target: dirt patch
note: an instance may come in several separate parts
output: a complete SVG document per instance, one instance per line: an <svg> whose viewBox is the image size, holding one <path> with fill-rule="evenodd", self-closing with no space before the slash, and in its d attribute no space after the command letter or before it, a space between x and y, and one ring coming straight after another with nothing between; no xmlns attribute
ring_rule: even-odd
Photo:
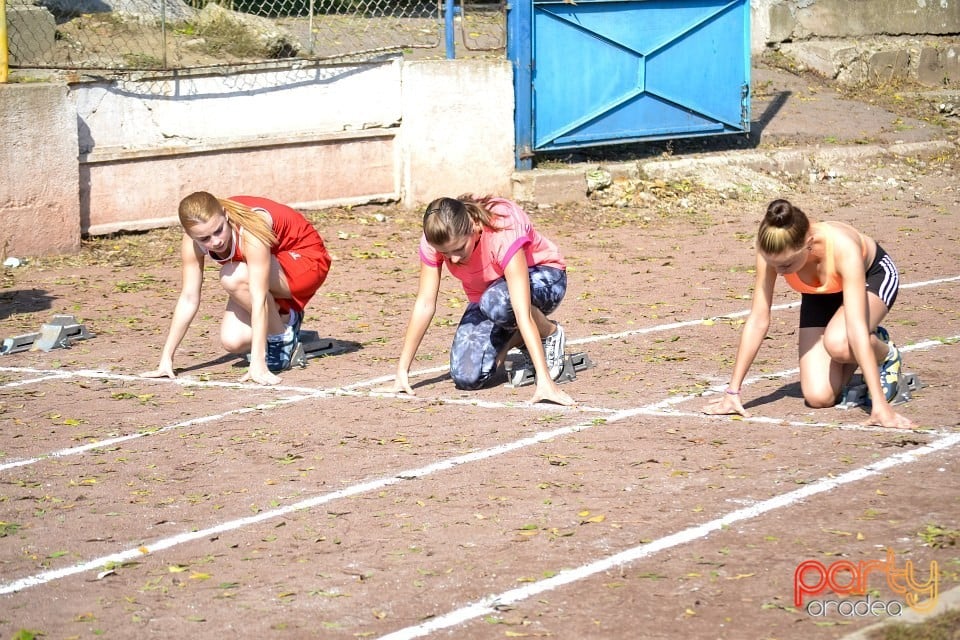
<svg viewBox="0 0 960 640"><path fill-rule="evenodd" d="M335 258L329 279L308 309L304 326L353 346L347 352L286 373L279 388L237 385L244 363L219 351L216 333L224 299L210 270L200 313L174 362L183 372L178 383L137 378L155 365L178 289L174 229L87 240L80 255L32 261L2 273L0 337L36 330L55 313L73 313L96 337L65 349L0 356L0 561L3 576L0 636L27 629L53 637L279 637L373 637L462 615L449 632L459 637L649 638L716 637L837 638L875 618L815 617L793 603L793 571L801 560L880 560L888 547L923 572L936 560L942 591L960 582L957 547L937 544L930 527L958 529L957 448L947 439L958 431L956 336L960 335L960 195L955 179L960 157L882 159L845 176L782 185L783 192L817 218L849 221L878 239L899 264L905 285L887 326L925 386L902 410L928 430L912 433L857 428L861 412L806 409L796 379L796 308L778 311L745 396L760 422L699 415L702 391L727 379L752 285L752 233L770 194L743 191L736 199L697 184L660 184L629 206L527 204L538 227L562 246L570 267L570 289L556 317L566 326L570 351L585 350L596 364L565 387L581 405L575 410L525 404L532 391L498 385L473 393L457 392L445 372L450 340L466 301L457 283L445 276L437 315L414 364L417 399L376 394L393 372L416 287L419 212L385 205L309 212ZM455 612L497 594L477 618ZM877 581L872 596L890 601L896 595ZM781 285L776 304L796 299Z"/></svg>

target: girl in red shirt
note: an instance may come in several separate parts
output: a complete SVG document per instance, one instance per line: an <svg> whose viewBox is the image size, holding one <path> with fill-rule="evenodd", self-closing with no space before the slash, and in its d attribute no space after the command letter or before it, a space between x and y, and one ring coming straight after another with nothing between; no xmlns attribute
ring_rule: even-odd
<svg viewBox="0 0 960 640"><path fill-rule="evenodd" d="M241 196L219 199L207 192L196 192L183 199L179 207L179 217L184 233L181 244L182 285L158 368L142 375L146 377L175 377L173 357L199 307L205 257L221 265L219 282L229 296L221 325L220 340L227 352L240 354L249 353L250 366L240 382L251 380L263 384L277 384L281 379L274 373L287 369L297 343L305 306L326 278L331 262L321 236L302 214L285 205L261 197Z"/></svg>

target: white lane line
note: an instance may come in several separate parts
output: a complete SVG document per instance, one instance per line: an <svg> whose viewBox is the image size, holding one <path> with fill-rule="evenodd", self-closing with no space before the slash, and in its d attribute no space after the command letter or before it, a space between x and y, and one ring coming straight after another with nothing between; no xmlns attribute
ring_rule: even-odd
<svg viewBox="0 0 960 640"><path fill-rule="evenodd" d="M313 398L313 395L304 395L277 399L263 404L231 410L220 414L204 416L187 420L155 429L147 430L88 443L51 452L36 457L9 461L0 465L0 472L19 467L37 463L52 458L59 458L74 455L124 442L173 430L188 426L209 423L231 416L269 409L294 403Z"/></svg>
<svg viewBox="0 0 960 640"><path fill-rule="evenodd" d="M768 512L793 505L812 496L876 475L893 467L917 461L921 457L949 449L960 442L960 434L952 434L922 447L897 454L835 477L825 477L800 488L751 505L705 523L682 530L646 544L642 544L577 568L562 570L553 577L490 596L430 620L381 636L380 640L404 640L426 636L436 631L452 628L485 615L495 614L498 607L514 604L552 590L655 554L667 549L699 540L734 523L755 518Z"/></svg>
<svg viewBox="0 0 960 640"><path fill-rule="evenodd" d="M53 379L86 378L130 382L138 382L146 384L171 384L187 387L220 388L243 390L275 391L317 395L333 395L337 392L336 388L326 389L280 385L268 386L252 383L246 383L219 381L207 381L195 379L188 377L179 377L174 379L164 378L145 378L141 376L128 374L118 374L99 370L55 371L30 368L0 367L0 372L6 372L22 374L27 372L43 376L29 380L9 382L0 386L0 388L20 386L22 384L47 381Z"/></svg>
<svg viewBox="0 0 960 640"><path fill-rule="evenodd" d="M537 433L526 438L465 454L441 460L423 467L402 471L390 476L355 484L338 491L313 497L279 508L262 512L255 515L222 523L205 529L188 532L149 543L121 552L105 556L79 564L45 572L0 585L0 595L10 593L83 572L101 569L106 563L120 563L141 557L145 554L162 550L184 543L205 538L321 505L336 500L378 490L405 480L420 478L465 464L483 460L591 428L598 423L591 421Z"/></svg>
<svg viewBox="0 0 960 640"><path fill-rule="evenodd" d="M750 309L730 313L650 327L645 327L613 334L609 334L570 339L566 340L566 344L585 344L593 342L614 340L632 336L700 325L709 320L731 319L748 316ZM910 289L960 281L960 275L904 284L900 284L900 289ZM786 303L772 306L770 311L779 311L799 307L801 301L795 301L790 303Z"/></svg>
<svg viewBox="0 0 960 640"><path fill-rule="evenodd" d="M72 378L71 372L36 372L38 373L49 374L38 377L8 382L0 386L0 388L12 388L55 380L62 380ZM26 372L33 373L37 371L33 370L6 368L0 368L0 371L8 371L20 373Z"/></svg>
<svg viewBox="0 0 960 640"><path fill-rule="evenodd" d="M397 377L393 374L387 374L379 377L364 381L360 381L343 387L344 389L349 390L387 383L394 381ZM446 372L449 368L449 365L443 365L427 369L422 369L409 373L408 377L412 378Z"/></svg>
<svg viewBox="0 0 960 640"><path fill-rule="evenodd" d="M708 320L732 319L749 315L750 309L730 313L640 328L617 333L604 334L568 339L565 344L574 345L585 344L615 340L633 336L642 335L701 325ZM960 281L959 275L899 285L901 289L907 289L918 288ZM344 387L346 389L353 389L391 382L395 379L395 375L385 375L371 380L358 382ZM439 366L433 368L411 372L409 377L413 377L441 373L447 370L449 366ZM771 311L779 311L799 307L800 301L771 306Z"/></svg>
<svg viewBox="0 0 960 640"><path fill-rule="evenodd" d="M667 418L701 419L725 422L739 422L798 428L832 429L843 430L909 435L913 437L920 436L944 436L951 435L956 432L947 427L935 428L921 427L915 430L907 430L855 423L835 422L813 422L788 420L781 418L758 416L752 416L748 418L726 415L711 415L700 412L688 412L673 410L662 410L652 409L645 411L638 412L637 415Z"/></svg>
<svg viewBox="0 0 960 640"><path fill-rule="evenodd" d="M659 411L666 415L664 408L721 392L726 384L708 388L701 393L673 396L647 406L627 410L588 406L566 407L548 404L510 403L463 398L459 399L414 396L380 392L361 392L332 389L328 390L294 387L269 387L275 390L306 391L305 395L279 399L252 407L246 407L215 415L188 420L156 429L89 443L80 446L63 449L32 458L12 460L0 465L0 472L13 468L36 463L51 458L75 455L114 444L187 426L215 421L228 416L275 408L303 400L340 395L354 397L377 397L394 398L411 402L437 403L444 405L476 406L481 408L533 410L555 413L589 413L635 415L657 415ZM900 347L901 352L930 349L960 341L960 335L938 340L929 340ZM213 385L232 388L264 390L264 386L235 383L216 383L175 379L171 381L188 386L206 386ZM749 386L763 380L781 379L799 373L798 367L752 377L743 381L742 386ZM141 377L84 370L73 373L81 377L106 377L121 380L145 380ZM716 418L793 425L778 419L757 417L746 419L727 416L709 416ZM872 426L844 425L845 429L873 430ZM840 426L832 423L796 423L811 426Z"/></svg>
<svg viewBox="0 0 960 640"><path fill-rule="evenodd" d="M955 276L950 276L942 278L910 283L900 283L900 289L909 289L922 287L951 282L960 281L960 275Z"/></svg>

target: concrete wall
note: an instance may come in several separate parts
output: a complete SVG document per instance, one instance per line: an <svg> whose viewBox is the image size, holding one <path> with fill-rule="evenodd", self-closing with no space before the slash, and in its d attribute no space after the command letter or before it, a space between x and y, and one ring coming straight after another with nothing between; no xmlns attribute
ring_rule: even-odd
<svg viewBox="0 0 960 640"><path fill-rule="evenodd" d="M13 84L0 86L0 145L4 154L0 177L0 245L17 257L77 251L81 232L90 235L176 225L176 206L183 196L201 188L223 196L242 193L264 195L304 208L395 200L414 208L435 197L466 192L509 194L513 165L513 94L511 65L505 60L449 60L406 62L395 60L371 65L151 81L106 81L71 85ZM46 230L36 234L38 223Z"/></svg>
<svg viewBox="0 0 960 640"><path fill-rule="evenodd" d="M70 94L80 121L80 202L83 232L94 234L175 224L178 200L192 191L207 190L222 196L241 193L263 195L305 208L400 198L396 138L402 126L400 61L367 66L258 72L225 77L182 78L141 82L109 82L73 85Z"/></svg>
<svg viewBox="0 0 960 640"><path fill-rule="evenodd" d="M955 0L751 0L751 50L758 54L772 44L816 39L914 36L960 36L960 3Z"/></svg>
<svg viewBox="0 0 960 640"><path fill-rule="evenodd" d="M403 121L402 132L403 202L409 206L424 204L439 196L456 196L466 192L509 195L514 165L514 92L511 66L504 61L468 60L458 61L426 61L405 63L403 69Z"/></svg>
<svg viewBox="0 0 960 640"><path fill-rule="evenodd" d="M935 87L955 87L960 85L960 2L956 0L752 0L751 51L756 56L773 47L797 62L798 68L811 70L844 84L880 84L907 80Z"/></svg>
<svg viewBox="0 0 960 640"><path fill-rule="evenodd" d="M67 87L42 84L0 85L0 255L18 257L76 252L80 245L80 221L78 197L77 126L76 114L69 103Z"/></svg>

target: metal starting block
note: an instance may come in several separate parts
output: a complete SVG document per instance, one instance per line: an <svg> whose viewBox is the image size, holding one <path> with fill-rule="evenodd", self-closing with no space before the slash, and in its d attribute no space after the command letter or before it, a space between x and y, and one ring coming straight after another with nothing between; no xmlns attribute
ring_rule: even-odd
<svg viewBox="0 0 960 640"><path fill-rule="evenodd" d="M834 408L845 410L860 407L869 407L870 401L865 383L849 386L844 391L840 401ZM899 380L897 394L889 404L898 405L911 400L912 393L924 387L915 373L902 373Z"/></svg>
<svg viewBox="0 0 960 640"><path fill-rule="evenodd" d="M4 339L0 350L0 354L14 353L28 350L33 351L41 350L47 352L55 348L69 348L74 341L89 339L95 336L86 329L85 325L77 323L75 316L56 314L50 323L42 324L40 332L25 334Z"/></svg>
<svg viewBox="0 0 960 640"><path fill-rule="evenodd" d="M535 370L525 355L518 350L511 350L507 355L504 365L508 380L506 387L521 387L536 383ZM576 373L595 366L586 353L581 352L565 355L563 368L556 382L563 383L576 379Z"/></svg>
<svg viewBox="0 0 960 640"><path fill-rule="evenodd" d="M315 358L336 353L334 342L332 339L324 338L320 338L318 332L311 330L306 331L301 331L300 338L291 358L291 367L298 366L302 368L306 367L309 360Z"/></svg>

